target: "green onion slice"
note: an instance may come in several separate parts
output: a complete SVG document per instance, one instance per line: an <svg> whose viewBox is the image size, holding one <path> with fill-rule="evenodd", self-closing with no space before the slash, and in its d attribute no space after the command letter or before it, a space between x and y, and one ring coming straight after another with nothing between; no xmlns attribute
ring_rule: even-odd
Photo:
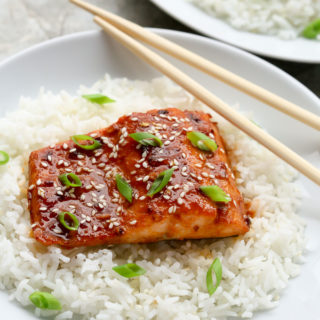
<svg viewBox="0 0 320 320"><path fill-rule="evenodd" d="M61 310L61 305L58 299L53 296L52 294L45 292L36 291L29 296L30 301L38 308L42 309L57 310Z"/></svg>
<svg viewBox="0 0 320 320"><path fill-rule="evenodd" d="M152 197L157 193L159 192L166 186L170 179L175 169L171 168L160 173L151 186L147 194L148 196Z"/></svg>
<svg viewBox="0 0 320 320"><path fill-rule="evenodd" d="M82 183L80 179L76 174L72 173L64 173L59 176L59 179L63 185L70 187L81 187L82 185Z"/></svg>
<svg viewBox="0 0 320 320"><path fill-rule="evenodd" d="M206 283L208 292L210 296L214 293L220 284L220 283L222 279L222 266L220 261L219 258L215 258L213 262L209 268L207 272L206 279ZM213 283L212 275L212 271L215 273L216 281L215 286Z"/></svg>
<svg viewBox="0 0 320 320"><path fill-rule="evenodd" d="M129 136L142 145L148 146L161 147L163 143L162 143L161 139L149 133L145 132L137 132L129 135Z"/></svg>
<svg viewBox="0 0 320 320"><path fill-rule="evenodd" d="M71 138L74 143L81 148L87 150L94 150L100 147L101 147L102 144L98 141L87 135L75 135L71 137ZM89 144L81 144L80 141L93 141L93 143Z"/></svg>
<svg viewBox="0 0 320 320"><path fill-rule="evenodd" d="M318 19L312 22L304 29L302 33L303 37L310 39L316 39L317 37L320 33L320 19Z"/></svg>
<svg viewBox="0 0 320 320"><path fill-rule="evenodd" d="M0 165L6 165L4 164L8 163L9 159L9 155L4 151L0 151Z"/></svg>
<svg viewBox="0 0 320 320"><path fill-rule="evenodd" d="M217 149L217 145L215 141L211 139L203 133L195 131L193 131L187 133L187 138L191 141L192 145L203 151L208 151L212 152L216 150Z"/></svg>
<svg viewBox="0 0 320 320"><path fill-rule="evenodd" d="M222 202L227 203L232 200L231 199L230 196L225 193L221 188L215 185L210 185L212 186L201 186L200 189L205 195L209 197L212 201L217 202Z"/></svg>
<svg viewBox="0 0 320 320"><path fill-rule="evenodd" d="M116 182L118 191L131 203L132 201L132 189L128 182L120 175L118 173L116 176Z"/></svg>
<svg viewBox="0 0 320 320"><path fill-rule="evenodd" d="M107 103L112 103L116 101L104 95L98 93L96 94L92 94L82 95L83 98L93 103L96 103L101 105Z"/></svg>
<svg viewBox="0 0 320 320"><path fill-rule="evenodd" d="M58 219L61 224L67 229L72 231L76 231L79 227L80 224L78 218L73 214L69 212L60 212L58 216ZM66 221L66 218L68 218L68 220L71 220L71 224L68 224L70 223Z"/></svg>
<svg viewBox="0 0 320 320"><path fill-rule="evenodd" d="M140 276L146 273L146 270L134 263L130 263L122 265L113 267L112 269L120 275L124 277L129 278Z"/></svg>

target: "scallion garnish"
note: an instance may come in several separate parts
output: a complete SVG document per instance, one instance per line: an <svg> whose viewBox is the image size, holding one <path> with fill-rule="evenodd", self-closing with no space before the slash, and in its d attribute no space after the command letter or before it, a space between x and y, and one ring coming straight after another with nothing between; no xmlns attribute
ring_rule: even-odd
<svg viewBox="0 0 320 320"><path fill-rule="evenodd" d="M59 176L59 179L63 185L70 187L81 187L82 185L82 183L80 179L76 174L72 173L64 173Z"/></svg>
<svg viewBox="0 0 320 320"><path fill-rule="evenodd" d="M171 168L160 173L151 186L147 194L148 196L152 197L157 193L159 192L166 186L170 179L175 169Z"/></svg>
<svg viewBox="0 0 320 320"><path fill-rule="evenodd" d="M100 147L101 147L102 144L98 141L87 135L75 135L71 137L71 138L74 143L81 148L87 150L94 150ZM81 144L80 141L90 141L94 142L90 144Z"/></svg>
<svg viewBox="0 0 320 320"><path fill-rule="evenodd" d="M320 19L318 19L312 22L304 29L302 33L303 37L310 39L316 39L319 34L320 36Z"/></svg>
<svg viewBox="0 0 320 320"><path fill-rule="evenodd" d="M45 292L36 291L29 296L30 301L38 308L42 309L57 310L61 310L61 305L58 299L53 296L52 294Z"/></svg>
<svg viewBox="0 0 320 320"><path fill-rule="evenodd" d="M231 199L230 196L225 193L221 188L215 185L210 185L212 186L201 186L200 189L203 193L209 197L212 201L217 202L222 202L227 203L232 200Z"/></svg>
<svg viewBox="0 0 320 320"><path fill-rule="evenodd" d="M142 145L148 146L161 147L163 143L162 143L161 139L149 133L145 132L137 132L129 135L129 136Z"/></svg>
<svg viewBox="0 0 320 320"><path fill-rule="evenodd" d="M212 152L216 150L217 148L216 142L204 134L200 132L194 131L187 133L187 138L191 141L192 145L203 151L208 151Z"/></svg>
<svg viewBox="0 0 320 320"><path fill-rule="evenodd" d="M100 104L112 103L116 101L104 95L98 93L96 94L90 94L82 95L83 98L93 103Z"/></svg>
<svg viewBox="0 0 320 320"><path fill-rule="evenodd" d="M222 279L222 266L220 261L219 258L215 258L215 259L209 268L207 272L206 279L206 283L208 292L210 296L214 293L220 284L220 283ZM216 281L215 286L213 283L212 275L212 271L215 273Z"/></svg>
<svg viewBox="0 0 320 320"><path fill-rule="evenodd" d="M120 175L118 173L116 176L116 182L118 191L131 203L132 201L132 189L128 182Z"/></svg>
<svg viewBox="0 0 320 320"><path fill-rule="evenodd" d="M61 224L67 229L72 231L76 231L79 227L80 224L78 218L73 214L69 212L60 212L58 216L58 219ZM71 220L71 224L68 224L70 223L66 221L66 218L68 218L68 220Z"/></svg>
<svg viewBox="0 0 320 320"><path fill-rule="evenodd" d="M146 273L146 270L134 263L129 263L122 265L113 267L112 269L120 275L124 277L129 278L136 277L142 275Z"/></svg>
<svg viewBox="0 0 320 320"><path fill-rule="evenodd" d="M4 151L0 151L0 165L6 165L4 164L8 163L9 159L9 155Z"/></svg>

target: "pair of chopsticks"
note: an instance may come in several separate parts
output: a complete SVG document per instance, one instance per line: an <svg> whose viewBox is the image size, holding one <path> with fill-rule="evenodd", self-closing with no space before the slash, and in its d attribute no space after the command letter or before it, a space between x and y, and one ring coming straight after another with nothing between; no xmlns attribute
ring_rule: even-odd
<svg viewBox="0 0 320 320"><path fill-rule="evenodd" d="M249 120L238 113L216 96L159 55L141 44L134 39L138 39L206 73L255 98L320 131L320 117L254 84L186 49L143 28L138 25L116 15L81 0L69 0L73 3L95 15L94 20L106 32L126 47L135 54L171 79L209 107L289 164L299 171L311 180L320 185L320 171L290 149L254 124Z"/></svg>

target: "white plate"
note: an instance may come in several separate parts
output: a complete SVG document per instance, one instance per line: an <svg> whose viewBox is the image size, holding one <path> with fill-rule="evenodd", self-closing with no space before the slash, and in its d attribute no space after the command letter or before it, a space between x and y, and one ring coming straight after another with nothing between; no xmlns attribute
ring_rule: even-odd
<svg viewBox="0 0 320 320"><path fill-rule="evenodd" d="M143 63L122 47L101 32L94 31L67 36L43 43L19 54L7 60L0 65L0 115L17 108L19 97L23 95L35 97L42 85L56 93L62 89L74 93L80 84L90 85L107 72L114 76L125 76L130 78L149 79L159 74ZM320 114L320 102L318 98L297 81L282 71L262 60L250 54L216 41L198 36L171 31L154 30L159 34L184 46L249 79L291 100L313 112ZM319 204L320 192L319 188L302 177L299 182L303 184L312 197L305 197L303 215L308 224L307 230L309 251L306 255L306 262L302 267L302 273L298 278L291 280L289 286L281 298L279 308L257 314L254 319L264 320L269 319L288 319L295 320L303 318L310 320L320 320L320 297L320 223ZM179 63L175 63L194 78L209 88L228 103L233 104L238 101L243 109L254 111L255 120L293 149L305 156L310 153L319 149L320 133L267 107L213 79ZM34 314L9 301L6 293L0 293L0 301L1 319L17 319L22 320L35 319ZM316 156L315 160L319 165L320 157Z"/></svg>
<svg viewBox="0 0 320 320"><path fill-rule="evenodd" d="M244 49L264 56L285 60L310 63L320 63L320 42L301 38L288 41L280 39L274 36L263 35L251 33L234 29L225 22L209 15L194 5L184 0L150 0L157 6L182 23L201 33Z"/></svg>

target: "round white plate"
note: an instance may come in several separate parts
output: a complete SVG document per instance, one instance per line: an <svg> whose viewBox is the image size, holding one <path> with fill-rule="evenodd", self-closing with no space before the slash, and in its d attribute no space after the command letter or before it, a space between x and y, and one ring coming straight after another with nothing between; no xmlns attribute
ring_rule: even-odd
<svg viewBox="0 0 320 320"><path fill-rule="evenodd" d="M159 74L130 53L103 33L94 31L67 36L49 41L27 50L3 62L0 66L0 116L17 108L20 95L35 97L41 86L56 93L63 89L75 94L80 84L90 85L108 72L115 77L127 77L133 79L149 79ZM319 208L320 188L301 176L299 183L303 184L310 195L304 195L302 215L307 222L308 250L305 256L306 262L302 267L301 275L289 283L280 300L279 307L270 311L259 312L255 315L254 320L301 319L320 320L320 310L319 306L320 296L320 217ZM198 36L166 30L154 30L159 34L202 55L231 70L289 99L311 111L320 114L320 100L302 85L287 74L268 63L250 54L216 41ZM275 136L301 154L305 156L319 149L320 133L270 108L203 74L171 59L176 65L214 92L229 104L239 102L243 110L253 111L255 120ZM30 310L26 310L14 303L8 301L8 294L0 291L0 301L1 319L16 319L23 320L36 319ZM314 161L319 165L320 157L315 156Z"/></svg>
<svg viewBox="0 0 320 320"><path fill-rule="evenodd" d="M291 61L311 63L320 63L320 42L301 38L288 41L280 39L274 36L263 35L251 33L234 29L225 22L209 15L194 5L184 0L150 0L157 6L182 23L205 35L212 37L244 49L264 56Z"/></svg>

